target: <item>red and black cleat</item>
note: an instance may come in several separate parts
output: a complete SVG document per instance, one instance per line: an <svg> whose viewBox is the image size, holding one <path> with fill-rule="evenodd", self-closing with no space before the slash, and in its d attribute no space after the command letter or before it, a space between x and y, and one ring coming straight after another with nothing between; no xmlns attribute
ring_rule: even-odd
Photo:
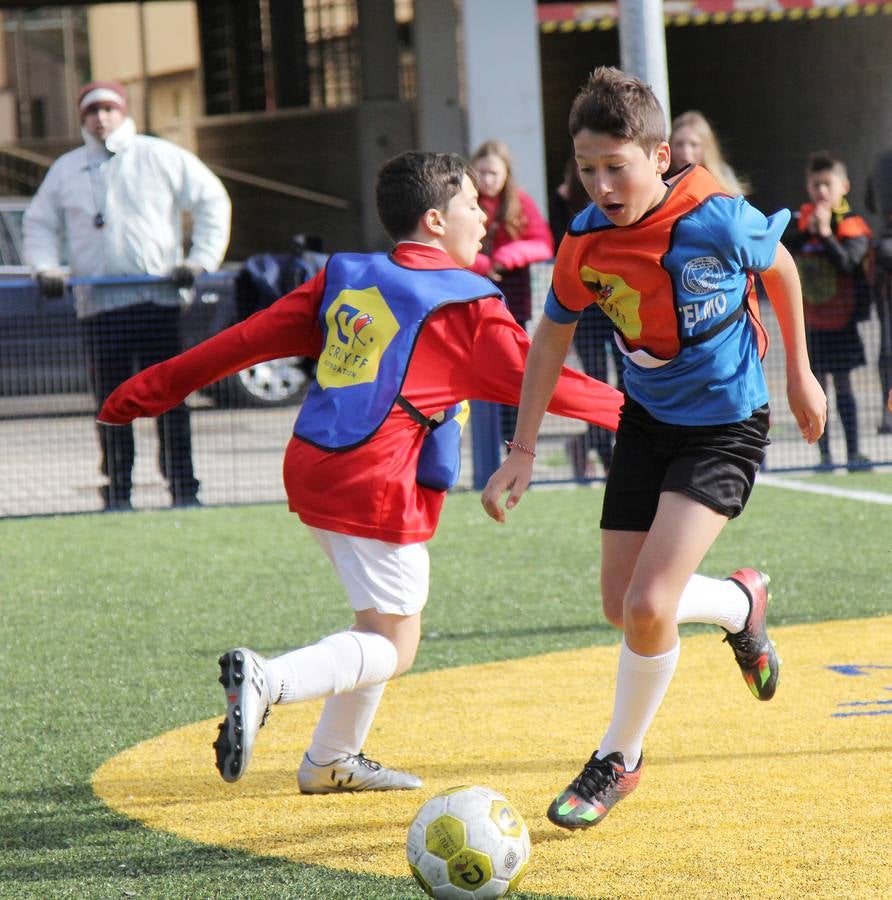
<svg viewBox="0 0 892 900"><path fill-rule="evenodd" d="M774 696L779 676L779 664L773 644L767 635L766 620L767 607L770 597L768 590L769 578L766 574L751 568L736 570L729 578L743 590L750 602L750 611L742 631L734 634L728 633L724 639L731 647L749 689L758 700L768 701Z"/></svg>

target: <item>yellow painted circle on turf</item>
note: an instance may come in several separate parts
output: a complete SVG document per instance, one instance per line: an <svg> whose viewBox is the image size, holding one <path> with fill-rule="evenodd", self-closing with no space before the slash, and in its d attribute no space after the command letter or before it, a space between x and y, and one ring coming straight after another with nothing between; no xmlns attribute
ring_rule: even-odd
<svg viewBox="0 0 892 900"><path fill-rule="evenodd" d="M235 785L224 784L214 768L211 746L218 719L196 723L148 740L107 761L93 777L94 790L110 807L145 824L190 839L298 862L376 874L406 876L405 831L422 802L455 784L487 784L508 796L529 825L533 849L523 891L598 898L892 897L892 810L892 617L773 629L782 665L778 695L768 704L752 698L728 649L715 633L684 638L679 668L647 740L642 784L600 826L573 834L552 826L543 815L550 801L581 768L608 723L618 648L602 647L405 676L389 686L366 747L369 756L420 774L426 785L419 791L302 797L294 773L320 713L321 702L276 707L259 737L248 774Z"/></svg>

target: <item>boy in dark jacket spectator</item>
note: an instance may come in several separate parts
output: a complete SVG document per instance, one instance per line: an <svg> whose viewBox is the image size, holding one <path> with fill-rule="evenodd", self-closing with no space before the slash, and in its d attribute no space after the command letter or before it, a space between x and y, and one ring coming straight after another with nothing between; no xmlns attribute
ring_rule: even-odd
<svg viewBox="0 0 892 900"><path fill-rule="evenodd" d="M802 283L807 341L813 370L826 392L828 376L832 374L838 413L844 429L849 471L870 468L870 461L859 452L857 410L850 371L866 363L864 347L856 325L868 304L868 287L865 272L865 263L871 244L871 230L864 219L852 211L846 196L850 188L845 164L824 150L810 155L806 168L806 186L811 202L802 205L786 242L795 259ZM820 469L833 468L828 428L819 440Z"/></svg>

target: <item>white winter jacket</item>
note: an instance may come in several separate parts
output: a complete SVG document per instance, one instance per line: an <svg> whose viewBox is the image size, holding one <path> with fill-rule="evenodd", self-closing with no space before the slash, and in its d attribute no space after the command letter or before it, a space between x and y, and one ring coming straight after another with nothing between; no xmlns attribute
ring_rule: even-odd
<svg viewBox="0 0 892 900"><path fill-rule="evenodd" d="M209 271L217 270L228 246L231 212L229 197L219 179L193 154L166 140L137 134L133 119L127 118L103 143L84 130L84 145L61 156L50 168L24 216L24 260L37 272L58 267L65 254L73 276L166 275L183 259L182 212L192 213L192 245L187 258ZM142 302L176 306L180 301L178 290L169 285L77 287L75 293L78 315L84 316ZM97 214L105 224L100 228L95 225Z"/></svg>

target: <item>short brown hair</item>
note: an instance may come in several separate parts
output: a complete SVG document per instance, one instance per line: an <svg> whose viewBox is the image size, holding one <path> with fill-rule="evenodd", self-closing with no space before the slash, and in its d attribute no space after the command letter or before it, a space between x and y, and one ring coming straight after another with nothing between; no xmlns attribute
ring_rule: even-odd
<svg viewBox="0 0 892 900"><path fill-rule="evenodd" d="M848 178L847 171L847 167L843 161L826 150L823 150L810 153L806 166L806 177L814 174L828 171L832 171L844 179Z"/></svg>
<svg viewBox="0 0 892 900"><path fill-rule="evenodd" d="M638 79L613 67L598 67L591 74L587 82L575 98L569 116L569 128L572 138L584 129L636 143L649 154L660 143L666 140L666 120L664 111L650 87Z"/></svg>
<svg viewBox="0 0 892 900"><path fill-rule="evenodd" d="M416 230L423 215L430 209L445 210L453 196L461 192L465 174L477 185L476 174L468 162L456 154L415 151L407 151L387 161L379 170L376 186L376 200L379 219L391 238L398 241L407 237Z"/></svg>

